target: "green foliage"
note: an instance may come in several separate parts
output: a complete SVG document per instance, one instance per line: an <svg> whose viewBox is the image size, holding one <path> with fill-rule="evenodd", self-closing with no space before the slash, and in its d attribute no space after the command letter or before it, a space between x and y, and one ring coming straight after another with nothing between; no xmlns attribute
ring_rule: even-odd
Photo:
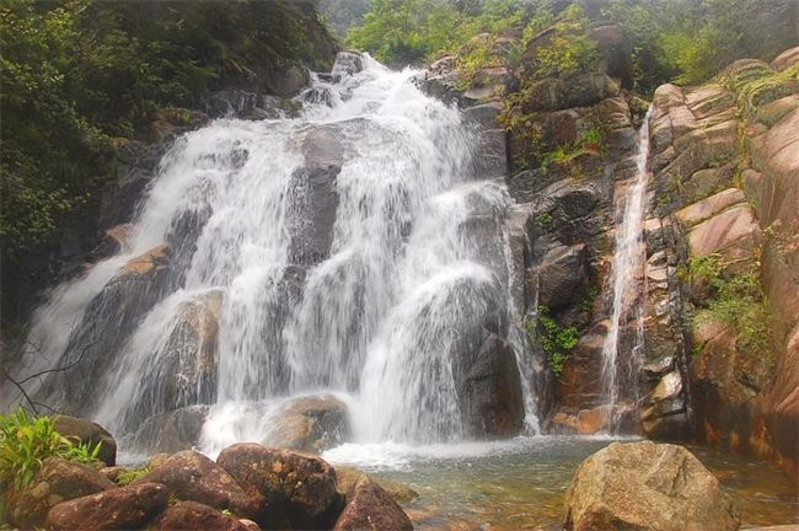
<svg viewBox="0 0 799 531"><path fill-rule="evenodd" d="M155 112L163 106L200 107L211 91L232 85L261 91L270 77L298 61L322 69L333 55L333 43L318 20L311 0L262 2L243 0L231 3L174 1L106 2L98 0L66 0L58 2L39 2L32 0L10 0L0 4L0 68L4 74L0 97L3 155L0 164L0 241L3 251L3 323L7 331L10 317L24 318L24 304L55 268L52 261L64 232L91 233L97 230L100 192L115 173L113 137L148 138Z"/></svg>
<svg viewBox="0 0 799 531"><path fill-rule="evenodd" d="M116 483L120 486L124 486L128 485L134 481L145 475L151 471L150 465L145 465L139 468L131 469L127 469L120 472L116 478Z"/></svg>
<svg viewBox="0 0 799 531"><path fill-rule="evenodd" d="M597 58L596 42L588 36L589 20L577 5L571 5L561 16L560 20L553 25L553 31L546 45L535 47L534 54L533 77L539 79L564 75L586 70Z"/></svg>
<svg viewBox="0 0 799 531"><path fill-rule="evenodd" d="M719 320L734 328L738 333L738 345L742 352L749 353L767 354L770 349L770 321L762 290L760 279L756 271L735 274L728 271L729 264L725 264L717 253L704 257L698 257L690 260L686 269L681 272L684 278L693 282L699 281L707 285L709 292L707 311L699 314L699 318L707 317Z"/></svg>
<svg viewBox="0 0 799 531"><path fill-rule="evenodd" d="M545 354L549 368L558 376L562 373L566 359L579 342L579 332L575 326L562 327L549 314L548 308L544 306L538 306L538 320L530 319L526 321L525 326L532 341L538 341Z"/></svg>
<svg viewBox="0 0 799 531"><path fill-rule="evenodd" d="M535 221L540 225L544 227L548 226L552 223L553 219L551 212L543 212L535 216Z"/></svg>
<svg viewBox="0 0 799 531"><path fill-rule="evenodd" d="M621 26L633 43L634 88L641 93L651 93L658 85L667 81L675 81L682 84L697 84L707 80L736 59L745 58L761 58L769 60L782 51L796 44L795 26L799 8L794 0L698 0L694 2L679 0L660 0L656 5L638 0L610 0L602 10L602 15Z"/></svg>
<svg viewBox="0 0 799 531"><path fill-rule="evenodd" d="M525 3L517 0L484 0L476 4L451 2L440 0L371 0L368 12L364 16L362 25L351 29L346 40L348 46L367 51L383 62L391 64L415 64L430 60L445 53L456 51L473 37L482 32L498 35L507 30L524 25L527 14ZM464 59L467 64L475 65L479 63L478 51L473 57Z"/></svg>
<svg viewBox="0 0 799 531"><path fill-rule="evenodd" d="M94 446L87 444L75 445L56 431L51 418L47 417L32 418L22 407L7 415L0 415L0 491L6 501L10 500L22 489L30 483L48 458L56 457L87 464L97 461L97 457L101 444Z"/></svg>

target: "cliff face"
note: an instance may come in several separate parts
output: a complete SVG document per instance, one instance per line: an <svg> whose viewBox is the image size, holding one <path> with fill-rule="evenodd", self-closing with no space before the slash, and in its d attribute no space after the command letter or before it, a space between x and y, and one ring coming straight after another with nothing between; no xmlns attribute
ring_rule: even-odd
<svg viewBox="0 0 799 531"><path fill-rule="evenodd" d="M799 312L799 248L796 237L799 220L799 89L797 64L799 49L791 49L769 64L752 60L737 61L707 85L686 89L664 84L655 94L652 126L653 216L646 224L649 249L648 278L662 275L653 257L661 248L673 257L666 271L667 289L649 283L648 345L682 345L680 334L662 333L655 308L670 306L668 318L680 323L686 339L687 365L696 436L709 443L758 454L781 464L788 472L797 473L797 428L799 424Z"/></svg>
<svg viewBox="0 0 799 531"><path fill-rule="evenodd" d="M650 114L650 179L643 226L644 259L627 281L636 300L625 301L629 308L642 307L644 348L636 351L637 315L629 310L620 318L616 406L611 412L601 381L603 350L610 327L614 236L623 216L625 196L635 177L636 136L646 105L624 89L629 83L630 46L616 26L606 25L559 32L557 25L530 40L516 66L500 59L504 51L520 44L516 35L478 36L458 54L433 63L423 83L428 91L488 118L485 146L486 160L496 164L504 155L510 169L507 185L516 202L506 229L514 260L513 288L516 306L523 309L535 358L540 419L549 431L593 433L606 428L613 417L622 430L661 439L695 439L768 458L795 474L799 417L798 243L796 237L799 220L799 108L797 72L798 49L789 50L769 64L750 60L736 62L706 86L683 88L665 84L656 91ZM584 45L588 52L575 64L545 62L548 58L570 55ZM467 59L476 47L489 51L484 65L475 69Z"/></svg>

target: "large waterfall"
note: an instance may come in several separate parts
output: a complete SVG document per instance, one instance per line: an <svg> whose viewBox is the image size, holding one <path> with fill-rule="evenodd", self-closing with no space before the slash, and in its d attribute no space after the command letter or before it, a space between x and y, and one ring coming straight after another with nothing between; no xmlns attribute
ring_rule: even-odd
<svg viewBox="0 0 799 531"><path fill-rule="evenodd" d="M619 404L620 386L625 385L630 388L635 388L634 382L624 381L619 376L633 377L637 372L635 365L640 359L640 351L644 345L644 323L643 304L645 283L643 274L646 254L643 232L647 193L650 174L648 167L649 157L649 127L650 109L643 119L638 135L638 146L636 156L636 171L631 183L627 185L626 191L617 203L617 222L611 280L612 306L609 329L602 349L602 369L601 380L603 397L607 405L609 431L613 432L617 429L621 410L632 406ZM635 331L632 340L626 342L625 359L621 363L618 355L622 344L620 332L625 328L630 328Z"/></svg>
<svg viewBox="0 0 799 531"><path fill-rule="evenodd" d="M510 201L504 182L483 179L479 173L479 130L456 109L423 94L414 83L415 71L392 72L365 56L360 73L339 66L305 92L302 117L255 121L221 119L179 138L163 160L122 251L94 267L83 277L60 287L36 314L30 338L39 346L18 371L20 378L51 366L69 369L37 380L36 397L54 407L94 418L118 435L130 434L152 416L195 404L213 404L202 439L209 449L238 440L268 440L270 406L287 397L320 392L335 393L348 404L355 438L361 441L447 442L487 431L469 424L479 405L469 375L478 369L474 357L511 357L516 391L528 423L535 422L534 400L526 374L523 348L508 299L508 266L502 232Z"/></svg>

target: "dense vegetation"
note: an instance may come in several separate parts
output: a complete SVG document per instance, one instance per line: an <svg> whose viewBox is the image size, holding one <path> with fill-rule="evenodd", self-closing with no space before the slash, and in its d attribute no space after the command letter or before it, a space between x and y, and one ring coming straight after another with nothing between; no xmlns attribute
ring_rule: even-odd
<svg viewBox="0 0 799 531"><path fill-rule="evenodd" d="M593 22L612 22L621 26L633 45L635 87L642 92L650 92L660 84L669 81L691 84L706 80L732 61L743 57L770 59L783 50L797 43L799 4L793 0L573 0L372 0L362 25L350 31L346 44L367 50L383 61L390 63L419 63L443 53L455 51L479 32L524 31L523 40L528 40L565 12L577 6Z"/></svg>
<svg viewBox="0 0 799 531"><path fill-rule="evenodd" d="M74 444L55 430L53 420L48 417L31 417L21 406L15 412L0 416L0 522L4 521L5 508L24 487L30 484L47 459L55 457L88 464L96 461L101 445Z"/></svg>
<svg viewBox="0 0 799 531"><path fill-rule="evenodd" d="M54 279L60 242L74 240L74 235L95 232L101 189L114 173L115 137L147 139L154 114L162 106L200 108L211 91L231 87L265 91L265 82L298 61L314 68L327 68L335 46L319 21L312 1L184 2L180 1L108 2L89 0L64 0L56 3L13 0L0 5L0 40L3 83L0 104L2 108L2 139L0 237L2 241L3 321L7 333L9 323L22 317L42 279Z"/></svg>

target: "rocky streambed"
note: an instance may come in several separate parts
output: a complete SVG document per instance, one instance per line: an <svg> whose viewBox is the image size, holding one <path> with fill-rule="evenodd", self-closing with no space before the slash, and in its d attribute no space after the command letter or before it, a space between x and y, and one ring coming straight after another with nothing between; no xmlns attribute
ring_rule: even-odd
<svg viewBox="0 0 799 531"><path fill-rule="evenodd" d="M102 466L91 467L59 459L48 460L31 484L9 505L9 518L19 528L76 529L362 529L502 529L617 528L633 525L646 529L708 528L730 529L799 523L799 499L790 480L761 463L702 447L686 447L628 439L560 436L522 437L504 441L414 446L385 443L372 445L344 444L325 451L322 456L242 442L223 449L215 460L193 450L151 456L146 463L117 467L115 440L97 424L63 416L55 422L61 431L77 441L103 442Z"/></svg>

